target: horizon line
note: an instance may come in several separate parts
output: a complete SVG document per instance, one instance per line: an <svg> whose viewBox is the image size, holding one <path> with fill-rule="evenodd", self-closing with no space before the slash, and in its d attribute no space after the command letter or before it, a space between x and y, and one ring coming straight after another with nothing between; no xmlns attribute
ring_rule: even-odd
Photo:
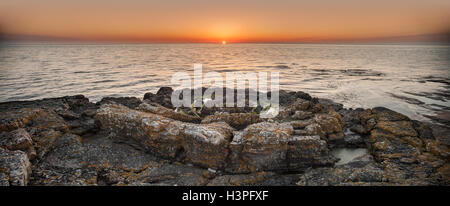
<svg viewBox="0 0 450 206"><path fill-rule="evenodd" d="M221 40L182 39L176 40L177 39L151 38L95 38L90 38L92 39L85 38L65 37L44 35L10 34L0 33L0 43L6 42L13 43L27 42L46 43L90 43L99 44L103 43L134 44L146 44L153 43L151 44L180 43L209 43L216 44L220 43L224 40L229 44L241 43L270 44L340 44L344 43L353 44L362 44L366 43L375 44L410 43L435 43L433 44L442 43L450 44L450 32L442 32L440 33L433 33L413 35L393 36L382 37L364 38L308 38L290 39L269 40L259 39L251 40L247 39L237 40L229 40L225 39Z"/></svg>

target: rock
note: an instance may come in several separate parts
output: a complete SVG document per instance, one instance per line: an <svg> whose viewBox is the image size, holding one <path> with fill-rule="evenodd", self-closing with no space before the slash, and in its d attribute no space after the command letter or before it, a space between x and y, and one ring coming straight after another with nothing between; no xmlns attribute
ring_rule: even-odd
<svg viewBox="0 0 450 206"><path fill-rule="evenodd" d="M11 111L4 112L0 112L0 116L5 115L4 119L2 119L3 125L1 127L5 128L5 131L10 131L15 130L19 128L27 128L25 129L29 134L33 142L34 148L36 149L37 157L42 157L48 151L52 148L53 144L62 134L70 129L65 122L62 117L57 114L51 109L47 109L25 108L23 109L18 109Z"/></svg>
<svg viewBox="0 0 450 206"><path fill-rule="evenodd" d="M50 109L46 111L42 112L42 114L33 119L32 124L27 127L27 130L31 136L37 153L37 157L40 158L42 157L49 151L54 148L54 143L65 133L69 131L69 127L63 119Z"/></svg>
<svg viewBox="0 0 450 206"><path fill-rule="evenodd" d="M344 124L341 115L329 106L324 106L323 104L315 102L302 99L298 99L292 103L292 104L285 108L280 113L277 119L281 121L292 120L295 121L290 121L291 125L296 129L295 134L300 135L318 135L322 138L329 140L331 144L342 143L344 138L343 130ZM329 101L328 104L332 104Z"/></svg>
<svg viewBox="0 0 450 206"><path fill-rule="evenodd" d="M185 114L181 112L177 112L173 110L159 105L155 103L149 102L147 103L143 103L139 105L137 109L141 111L147 112L163 116L171 119L178 120L184 122L200 123L202 121L199 117L186 114Z"/></svg>
<svg viewBox="0 0 450 206"><path fill-rule="evenodd" d="M32 101L0 103L0 185L297 185L448 185L450 181L448 131L444 126L416 121L394 111L381 107L370 109L346 109L330 100L314 98L303 92L280 91L280 115L271 119L260 119L258 114L263 107L204 107L194 115L189 115L189 108L183 108L187 113L175 112L170 103L172 88L162 88L155 94L147 93L144 102L137 98L105 98L96 105L81 95ZM342 165L335 165L336 158L331 155L329 148L353 148L367 148L369 154ZM244 99L248 103L248 94Z"/></svg>
<svg viewBox="0 0 450 206"><path fill-rule="evenodd" d="M445 125L441 125L429 123L428 125L427 123L427 127L432 130L432 134L434 138L444 144L449 145L450 145L450 126ZM420 133L420 129L416 129L419 133Z"/></svg>
<svg viewBox="0 0 450 206"><path fill-rule="evenodd" d="M304 92L300 91L294 92L290 92L282 90L280 90L279 93L279 97L280 105L282 106L286 106L291 104L297 100L298 99L302 99L310 101L312 100L312 97L308 94Z"/></svg>
<svg viewBox="0 0 450 206"><path fill-rule="evenodd" d="M278 176L275 173L271 172L255 172L257 173L247 174L231 175L227 175L219 176L215 178L208 183L208 186L260 186L265 185L264 182L271 178Z"/></svg>
<svg viewBox="0 0 450 206"><path fill-rule="evenodd" d="M85 135L92 134L96 133L99 129L98 126L93 118L89 117L82 117L82 118L72 121L68 121L67 124L69 126L70 130L71 133L79 135Z"/></svg>
<svg viewBox="0 0 450 206"><path fill-rule="evenodd" d="M64 119L59 116L54 112L52 110L48 110L41 113L33 119L32 124L27 127L30 127L40 131L47 131L51 130L58 131L64 133L69 131L69 129Z"/></svg>
<svg viewBox="0 0 450 206"><path fill-rule="evenodd" d="M203 186L208 183L208 179L203 175L207 172L205 170L197 168L191 166L187 166L177 163L179 164L163 164L159 166L153 167L148 167L144 170L138 173L134 172L128 172L129 176L123 173L119 173L119 175L113 175L116 177L122 178L116 182L115 185L119 185L123 184L128 185L152 185L175 186Z"/></svg>
<svg viewBox="0 0 450 206"><path fill-rule="evenodd" d="M289 140L286 159L288 163L288 170L292 171L304 169L310 167L315 167L332 166L337 160L329 154L328 146L326 141L321 140L319 136L292 136Z"/></svg>
<svg viewBox="0 0 450 206"><path fill-rule="evenodd" d="M378 122L379 121L406 121L410 120L408 117L402 114L391 110L383 107L377 107L373 108L373 110L376 114Z"/></svg>
<svg viewBox="0 0 450 206"><path fill-rule="evenodd" d="M302 128L297 128L294 132L295 135L304 136L317 136L323 138L321 139L326 139L326 135L325 133L319 124L315 123L311 123ZM299 122L293 122L295 123L289 122L294 126L299 126L298 123Z"/></svg>
<svg viewBox="0 0 450 206"><path fill-rule="evenodd" d="M421 122L414 120L412 120L412 124L414 129L422 139L426 140L427 139L434 140L435 138L433 134L433 132L431 128L427 125Z"/></svg>
<svg viewBox="0 0 450 206"><path fill-rule="evenodd" d="M0 146L12 151L19 150L23 151L27 154L29 159L34 159L36 155L36 151L35 151L31 137L26 130L25 130L21 128L18 129L13 131L9 133L5 132L1 134L0 145Z"/></svg>
<svg viewBox="0 0 450 206"><path fill-rule="evenodd" d="M315 103L312 107L312 109L311 107L312 112L317 113L321 112L326 109L326 105L325 107L324 105L319 103Z"/></svg>
<svg viewBox="0 0 450 206"><path fill-rule="evenodd" d="M46 155L46 154L54 148L54 144L63 134L62 132L53 130L49 130L47 131L43 131L37 132L32 135L34 146L35 147L37 152L37 156L39 159Z"/></svg>
<svg viewBox="0 0 450 206"><path fill-rule="evenodd" d="M377 160L382 161L383 159L396 158L412 156L415 156L420 153L420 150L412 145L408 144L408 142L400 138L396 137L391 134L378 130L372 130L369 143L373 145L372 149L372 153Z"/></svg>
<svg viewBox="0 0 450 206"><path fill-rule="evenodd" d="M343 125L341 116L336 112L334 110L330 110L326 113L322 113L316 114L314 118L314 122L318 124L327 135L327 137L330 137L330 135L335 134L342 134L342 131ZM343 139L343 135L341 135L342 137Z"/></svg>
<svg viewBox="0 0 450 206"><path fill-rule="evenodd" d="M67 108L66 109L57 111L56 112L62 117L66 120L73 120L77 119L81 117L81 115L76 113L72 111Z"/></svg>
<svg viewBox="0 0 450 206"><path fill-rule="evenodd" d="M39 165L33 173L33 180L31 185L36 186L93 186L97 186L98 178L98 174L94 168L73 169L57 168L43 168L46 166Z"/></svg>
<svg viewBox="0 0 450 206"><path fill-rule="evenodd" d="M105 138L105 134L100 134L95 137L90 137L85 140L79 136L71 134L65 134L56 143L56 148L48 153L33 172L33 176L32 185L144 185L148 184L167 185L205 185L207 180L203 176L206 170L185 165L178 163L171 163L139 150L123 142L115 142L113 139Z"/></svg>
<svg viewBox="0 0 450 206"><path fill-rule="evenodd" d="M382 161L387 158L413 157L419 154L423 147L423 141L413 126L413 122L409 121L406 117L389 110L383 109L380 111L375 110L371 118L375 120L374 126L369 126L373 128L370 133L370 143L374 146L372 151L374 155L378 160Z"/></svg>
<svg viewBox="0 0 450 206"><path fill-rule="evenodd" d="M450 183L450 164L447 164L437 169L437 174L439 175L435 178L439 179L440 186L441 185L448 186Z"/></svg>
<svg viewBox="0 0 450 206"><path fill-rule="evenodd" d="M353 132L348 129L347 130L344 134L344 141L343 145L344 145L347 147L353 147L357 148L361 147L365 147L365 142L362 136L358 134L353 133Z"/></svg>
<svg viewBox="0 0 450 206"><path fill-rule="evenodd" d="M258 171L295 171L306 167L320 165L329 165L334 163L334 158L328 155L328 150L326 142L317 137L303 136L292 136L293 130L292 125L285 123L284 124L263 122L248 126L244 131L236 133L230 146L231 152L229 165L225 170L232 173L246 173Z"/></svg>
<svg viewBox="0 0 450 206"><path fill-rule="evenodd" d="M283 124L263 122L248 126L244 131L235 134L230 146L231 151L230 160L230 165L226 168L226 171L234 173L246 173L265 170L269 171L272 170L287 170L287 158L286 154L287 152L289 139L293 130L291 126L287 124Z"/></svg>
<svg viewBox="0 0 450 206"><path fill-rule="evenodd" d="M322 108L319 113L315 113L311 121L307 122L310 125L306 125L302 130L296 131L296 134L301 135L319 135L322 139L326 139L331 146L344 144L344 140L343 125L342 119L340 115L332 109L325 112ZM294 122L295 125L299 122Z"/></svg>
<svg viewBox="0 0 450 206"><path fill-rule="evenodd" d="M171 96L172 95L173 89L170 87L162 87L157 91L157 95L167 96Z"/></svg>
<svg viewBox="0 0 450 206"><path fill-rule="evenodd" d="M0 172L0 186L10 186L9 179L9 178L8 174L3 173L5 172Z"/></svg>
<svg viewBox="0 0 450 206"><path fill-rule="evenodd" d="M257 123L264 121L264 120L259 117L259 114L251 113L229 113L223 112L221 113L216 113L216 114L205 117L202 121L202 123L223 122L225 122L234 128L239 130L243 129L249 125Z"/></svg>
<svg viewBox="0 0 450 206"><path fill-rule="evenodd" d="M366 130L363 126L359 124L356 124L350 127L350 129L351 131L361 135L364 135L368 133L369 131Z"/></svg>
<svg viewBox="0 0 450 206"><path fill-rule="evenodd" d="M289 122L294 129L303 129L309 125L313 124L313 121L311 120L299 120L297 121L291 121Z"/></svg>
<svg viewBox="0 0 450 206"><path fill-rule="evenodd" d="M185 160L205 167L216 168L220 168L224 165L227 154L227 147L232 135L232 128L224 123L217 123L197 125L190 123L186 123L166 118L159 115L132 110L119 105L103 105L98 111L96 117L103 129L113 132L115 135L130 138L140 143L148 151L165 158L174 159L181 158Z"/></svg>
<svg viewBox="0 0 450 206"><path fill-rule="evenodd" d="M443 178L448 178L437 170L444 165L446 161L440 158L448 156L448 148L439 143L435 142L426 125L411 121L408 117L385 108L373 108L375 109L363 111L360 116L361 123L370 134L369 141L368 141L371 154L374 156L376 161L379 162L386 174L388 181L394 184L409 185L436 185L441 184L436 179ZM433 146L441 145L437 148Z"/></svg>
<svg viewBox="0 0 450 206"><path fill-rule="evenodd" d="M24 127L31 123L31 121L40 115L43 115L44 111L45 110L33 108L23 108L25 109L20 109L5 111L0 112L0 132L7 131L11 131L20 128Z"/></svg>
<svg viewBox="0 0 450 206"><path fill-rule="evenodd" d="M295 111L295 113L291 116L293 120L294 119L299 120L303 120L311 118L314 115L310 112L300 111Z"/></svg>
<svg viewBox="0 0 450 206"><path fill-rule="evenodd" d="M357 158L346 164L337 166L330 168L312 168L307 170L299 179L296 185L303 186L327 186L350 185L389 185L384 176L385 175L381 167L371 159L370 155L366 155L361 157Z"/></svg>
<svg viewBox="0 0 450 206"><path fill-rule="evenodd" d="M31 165L28 158L26 153L19 150L14 151L10 151L6 149L0 148L0 177L2 177L0 181L3 186L10 186L8 185L17 186L27 186L31 172Z"/></svg>
<svg viewBox="0 0 450 206"><path fill-rule="evenodd" d="M312 104L310 101L302 99L296 99L295 101L288 106L282 109L277 117L279 119L285 119L290 117L295 114L296 111L308 111L311 107L312 109Z"/></svg>
<svg viewBox="0 0 450 206"><path fill-rule="evenodd" d="M189 124L185 126L184 131L184 144L182 147L185 153L186 159L187 162L191 162L197 165L209 168L216 169L221 169L225 166L225 162L229 152L228 146L232 138L232 133L233 129L227 124L222 122L217 122L219 123L214 123L201 125Z"/></svg>
<svg viewBox="0 0 450 206"><path fill-rule="evenodd" d="M378 121L376 127L378 129L380 129L399 137L404 136L417 137L418 133L416 132L412 126L412 122L408 121L394 121L396 122L388 121Z"/></svg>
<svg viewBox="0 0 450 206"><path fill-rule="evenodd" d="M168 87L162 87L158 90L157 94L154 94L150 92L144 94L144 100L148 100L151 102L153 102L168 108L173 109L173 106L171 102L171 97L173 90L172 88Z"/></svg>
<svg viewBox="0 0 450 206"><path fill-rule="evenodd" d="M319 99L319 103L323 105L324 105L329 108L332 108L336 111L340 111L339 110L343 109L343 104L336 103L329 99Z"/></svg>
<svg viewBox="0 0 450 206"><path fill-rule="evenodd" d="M425 148L426 150L434 155L439 156L445 159L448 159L450 156L450 151L447 145L441 144L440 142L433 140L427 140L429 139L425 140Z"/></svg>
<svg viewBox="0 0 450 206"><path fill-rule="evenodd" d="M121 104L122 105L130 108L133 109L137 108L142 102L141 100L135 97L105 97L100 101L95 104L99 106L100 106L104 104L111 103Z"/></svg>
<svg viewBox="0 0 450 206"><path fill-rule="evenodd" d="M48 98L40 100L28 101L20 101L8 102L0 103L0 111L9 111L19 109L26 109L24 108L33 109L41 109L46 110L50 109L56 112L63 112L69 110L75 113L79 114L85 110L85 109L95 107L95 104L90 102L88 98L86 98L82 95L76 95L74 96L68 96L57 98Z"/></svg>
<svg viewBox="0 0 450 206"><path fill-rule="evenodd" d="M96 109L86 109L82 114L83 116L88 117L94 117L96 113Z"/></svg>
<svg viewBox="0 0 450 206"><path fill-rule="evenodd" d="M152 100L152 99L157 97L156 94L152 93L153 92L149 92L144 94L143 100Z"/></svg>

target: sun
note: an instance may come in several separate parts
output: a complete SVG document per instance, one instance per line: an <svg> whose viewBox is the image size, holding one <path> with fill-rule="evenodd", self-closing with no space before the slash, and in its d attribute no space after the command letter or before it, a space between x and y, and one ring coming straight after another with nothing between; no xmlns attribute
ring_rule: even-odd
<svg viewBox="0 0 450 206"><path fill-rule="evenodd" d="M226 45L227 43L224 39L222 42L222 45Z"/></svg>

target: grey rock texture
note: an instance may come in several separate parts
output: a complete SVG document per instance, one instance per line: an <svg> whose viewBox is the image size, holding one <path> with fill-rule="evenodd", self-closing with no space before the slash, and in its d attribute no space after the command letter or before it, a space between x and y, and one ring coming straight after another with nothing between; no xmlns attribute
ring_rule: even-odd
<svg viewBox="0 0 450 206"><path fill-rule="evenodd" d="M442 142L444 131L434 129L440 127L417 121L385 108L361 109L346 109L330 100L313 98L304 92L280 91L280 115L271 119L259 118L262 107L192 108L173 108L170 102L171 88L163 87L156 94L147 93L143 100L133 97L105 98L94 104L82 95L32 101L0 103L0 185L297 185L301 186L316 185L449 185L450 166L449 159L450 154L447 142ZM337 148L364 148L369 152L346 163L337 165L338 158L333 156L331 151Z"/></svg>

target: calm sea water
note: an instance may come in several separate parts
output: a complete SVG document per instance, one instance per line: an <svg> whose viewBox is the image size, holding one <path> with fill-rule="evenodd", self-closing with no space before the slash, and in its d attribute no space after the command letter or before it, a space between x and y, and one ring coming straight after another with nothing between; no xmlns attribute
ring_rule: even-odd
<svg viewBox="0 0 450 206"><path fill-rule="evenodd" d="M73 44L15 44L0 47L0 102L22 100L29 100L78 94L83 94L93 101L97 101L106 96L133 96L142 97L145 92L155 91L162 86L179 86L170 84L171 74L180 71L192 72L194 63L202 63L204 72L215 71L222 74L231 71L280 71L280 88L290 90L301 90L318 97L328 98L344 104L345 107L366 107L384 106L421 120L426 120L423 115L432 115L438 112L450 111L450 87L449 46L403 45L325 45L303 44L230 44L226 45L212 44L144 44L130 45L114 44L110 45L102 44L89 45Z"/></svg>

